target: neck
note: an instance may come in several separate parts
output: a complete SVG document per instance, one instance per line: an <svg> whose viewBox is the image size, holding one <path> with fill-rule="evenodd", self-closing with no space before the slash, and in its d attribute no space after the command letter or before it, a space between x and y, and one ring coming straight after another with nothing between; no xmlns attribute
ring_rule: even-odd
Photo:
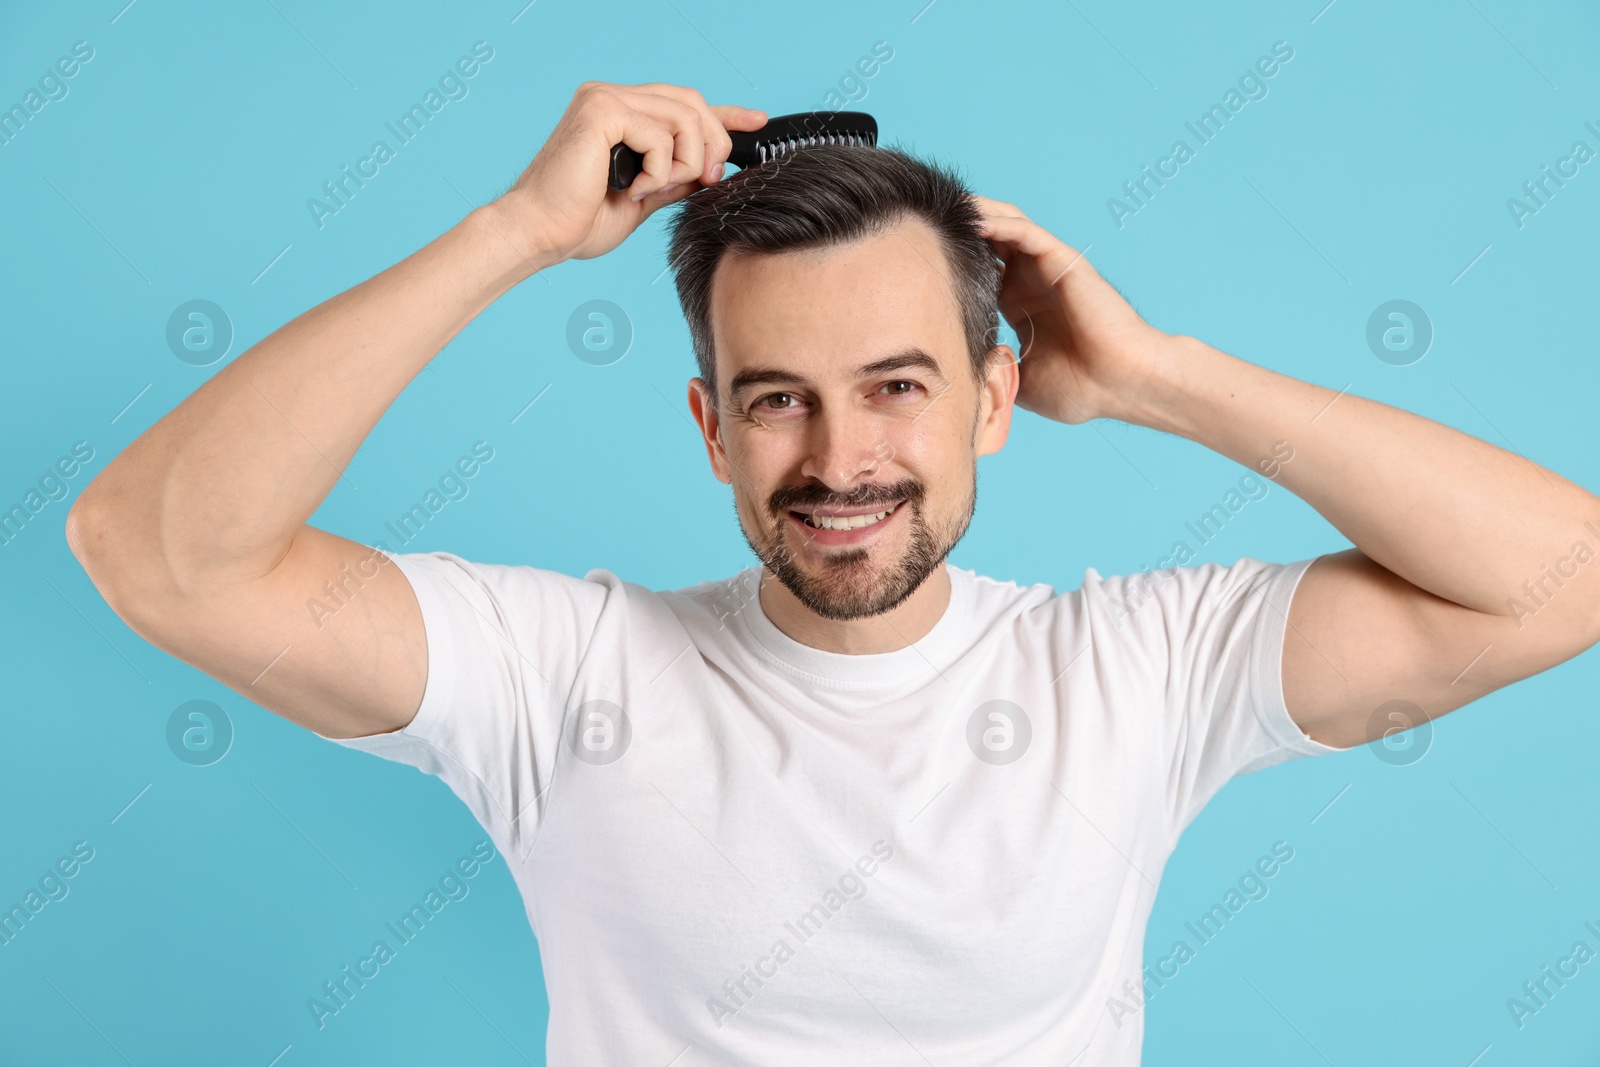
<svg viewBox="0 0 1600 1067"><path fill-rule="evenodd" d="M767 569L763 568L759 594L761 608L769 620L785 635L798 642L826 652L854 655L869 655L897 651L921 640L942 617L950 601L951 583L946 566L942 563L904 602L881 615L849 620L825 619L809 609Z"/></svg>

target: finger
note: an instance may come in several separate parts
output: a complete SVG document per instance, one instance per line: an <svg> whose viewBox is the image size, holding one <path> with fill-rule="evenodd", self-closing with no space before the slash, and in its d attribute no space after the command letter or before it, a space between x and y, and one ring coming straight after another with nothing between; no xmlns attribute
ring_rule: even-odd
<svg viewBox="0 0 1600 1067"><path fill-rule="evenodd" d="M735 105L710 105L711 112L724 129L723 137L727 136L726 131L733 130L748 132L759 130L767 124L769 117L765 110L747 108ZM713 158L715 162L708 161L706 181L710 184L722 178L732 147L732 142L730 137L723 143L719 143L718 150Z"/></svg>
<svg viewBox="0 0 1600 1067"><path fill-rule="evenodd" d="M628 121L627 131L618 139L642 155L641 171L623 192L635 201L646 193L669 183L675 146L675 139L669 127L636 112Z"/></svg>
<svg viewBox="0 0 1600 1067"><path fill-rule="evenodd" d="M689 182L671 183L661 189L645 195L638 203L644 212L643 218L647 218L656 211L690 195L700 187L698 182Z"/></svg>
<svg viewBox="0 0 1600 1067"><path fill-rule="evenodd" d="M1038 226L1014 205L974 195L972 199L980 210L979 231L996 245L996 252L1004 259L1017 251L1017 236L1025 228ZM1053 235L1047 235L1054 241Z"/></svg>
<svg viewBox="0 0 1600 1067"><path fill-rule="evenodd" d="M768 120L767 112L760 109L753 109L735 105L708 105L711 111L727 129L735 129L748 132L760 129Z"/></svg>
<svg viewBox="0 0 1600 1067"><path fill-rule="evenodd" d="M1013 205L980 197L974 197L982 213L978 225L980 233L991 240L996 254L1003 262L1007 262L1019 254L1040 254L1036 252L1024 253L1019 246L1018 234L1036 231L1050 241L1058 240L1035 223Z"/></svg>
<svg viewBox="0 0 1600 1067"><path fill-rule="evenodd" d="M665 95L622 89L621 94L627 106L654 119L669 129L673 138L673 148L666 175L652 175L650 181L645 182L643 176L631 187L630 196L637 198L643 193L655 192L666 185L691 179L703 172L706 147L705 116L689 104Z"/></svg>
<svg viewBox="0 0 1600 1067"><path fill-rule="evenodd" d="M732 143L727 131L735 129L745 131L759 129L767 122L767 116L764 111L729 105L710 106L698 91L691 88L663 83L648 83L637 87L642 90L668 97L692 107L701 114L705 149L704 164L699 176L702 182L710 184L720 178L719 165L725 165L731 151Z"/></svg>
<svg viewBox="0 0 1600 1067"><path fill-rule="evenodd" d="M669 183L675 138L670 127L632 106L625 97L626 91L620 87L603 83L585 83L579 90L568 113L578 112L582 117L574 119L583 128L599 129L601 141L608 151L612 145L623 143L642 156L640 172L625 192L629 195L642 189L653 189Z"/></svg>
<svg viewBox="0 0 1600 1067"><path fill-rule="evenodd" d="M973 194L972 198L985 216L991 216L1026 217L1025 213L1011 203L994 200Z"/></svg>
<svg viewBox="0 0 1600 1067"><path fill-rule="evenodd" d="M1008 264L1019 255L1035 258L1053 283L1064 273L1081 268L1090 273L1094 271L1080 252L1027 218L991 216L979 226L995 248L1000 258Z"/></svg>
<svg viewBox="0 0 1600 1067"><path fill-rule="evenodd" d="M993 242L1012 246L1029 254L1040 255L1053 246L1068 247L1047 230L1025 217L995 215L985 217L979 224L979 230Z"/></svg>

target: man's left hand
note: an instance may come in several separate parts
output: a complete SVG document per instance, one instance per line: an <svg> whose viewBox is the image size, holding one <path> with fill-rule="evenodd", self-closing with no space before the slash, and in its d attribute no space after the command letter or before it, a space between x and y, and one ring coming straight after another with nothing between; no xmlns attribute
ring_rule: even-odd
<svg viewBox="0 0 1600 1067"><path fill-rule="evenodd" d="M1018 335L1021 346L1017 406L1063 423L1080 424L1102 416L1134 421L1140 405L1160 389L1160 372L1174 360L1175 337L1149 326L1079 252L1055 237L1011 204L973 196L984 215L983 232L1004 264L999 309Z"/></svg>

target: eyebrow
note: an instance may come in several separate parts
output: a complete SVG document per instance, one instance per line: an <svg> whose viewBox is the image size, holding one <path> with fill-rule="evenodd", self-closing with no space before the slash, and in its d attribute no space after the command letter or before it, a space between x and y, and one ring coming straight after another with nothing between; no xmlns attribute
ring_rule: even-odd
<svg viewBox="0 0 1600 1067"><path fill-rule="evenodd" d="M856 368L852 376L857 379L866 378L909 368L917 368L925 371L942 383L945 379L937 361L924 350L913 346ZM742 394L753 386L763 384L806 386L811 384L809 380L794 371L775 367L752 367L739 372L730 382L728 394L731 401L737 401Z"/></svg>

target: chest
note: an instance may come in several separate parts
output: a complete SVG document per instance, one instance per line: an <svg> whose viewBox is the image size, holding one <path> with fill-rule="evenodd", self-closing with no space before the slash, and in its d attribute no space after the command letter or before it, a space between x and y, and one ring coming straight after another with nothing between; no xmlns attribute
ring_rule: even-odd
<svg viewBox="0 0 1600 1067"><path fill-rule="evenodd" d="M890 727L861 730L763 703L711 674L631 700L635 713L609 727L628 739L621 757L585 758L581 734L571 730L552 785L552 801L523 872L551 986L648 989L663 1013L721 1028L796 1025L824 1005L832 1018L884 1013L932 1040L954 1040L982 1020L1052 1014L1084 1001L1107 957L1136 952L1167 848L1136 752L1105 723L1019 693L985 699L993 685L980 683L886 711Z"/></svg>

